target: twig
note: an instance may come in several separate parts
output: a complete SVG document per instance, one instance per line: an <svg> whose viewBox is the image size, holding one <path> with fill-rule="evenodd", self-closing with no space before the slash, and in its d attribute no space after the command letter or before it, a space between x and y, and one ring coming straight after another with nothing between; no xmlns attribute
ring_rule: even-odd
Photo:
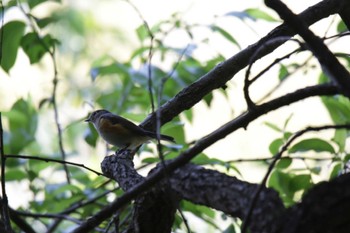
<svg viewBox="0 0 350 233"><path fill-rule="evenodd" d="M86 202L81 202L81 200L77 202L70 207L59 213L60 214L64 215L69 214L84 206L95 203L97 200L103 197L112 192L114 192L118 190L119 188L119 187L111 190L109 190L95 197L85 201ZM46 233L51 233L55 232L56 229L62 220L63 219L58 219L48 228Z"/></svg>
<svg viewBox="0 0 350 233"><path fill-rule="evenodd" d="M244 233L246 232L255 206L260 194L262 190L266 185L267 180L271 173L274 167L278 160L280 160L283 154L294 141L295 140L304 134L308 132L314 131L318 131L332 129L350 129L350 125L348 124L344 124L346 125L329 125L317 127L308 127L296 133L288 139L288 140L280 150L274 157L261 183L254 194L251 202L246 216L243 222L241 232Z"/></svg>
<svg viewBox="0 0 350 233"><path fill-rule="evenodd" d="M103 174L88 167L87 167L83 164L82 164L71 162L66 161L57 159L50 158L37 156L17 155L13 155L9 154L5 156L8 158L25 159L30 159L42 161L49 162L54 162L67 165L71 165L84 168L85 169L95 173L95 174L100 176L104 176L104 174Z"/></svg>
<svg viewBox="0 0 350 233"><path fill-rule="evenodd" d="M267 98L273 94L283 83L286 79L284 79L280 82L266 94L260 99L256 102L258 103L261 103ZM313 57L311 54L302 64L298 65L298 67L296 68L294 68L293 72L288 74L288 76L289 76L294 73L299 69L302 67L306 66L307 64Z"/></svg>
<svg viewBox="0 0 350 233"><path fill-rule="evenodd" d="M303 50L302 48L297 48L299 49L296 49L289 53L281 57L274 60L271 64L266 67L253 78L249 81L252 83L254 82L270 69L275 65L279 63L285 59L289 58L290 56Z"/></svg>
<svg viewBox="0 0 350 233"><path fill-rule="evenodd" d="M300 44L301 44L298 40L292 39L289 38L291 37L278 37L261 44L254 52L250 59L247 70L245 74L244 87L243 86L244 95L248 108L249 109L253 109L255 106L255 104L250 97L249 92L249 86L265 73L275 65L283 60L288 58L293 54L302 50L299 48L284 56L278 59L277 59L271 64L264 69L257 75L252 79L250 81L249 77L251 69L253 65L258 59L258 55L267 47L274 44L288 41L288 40L292 41L296 41Z"/></svg>
<svg viewBox="0 0 350 233"><path fill-rule="evenodd" d="M153 93L152 86L153 88L152 79L152 64L153 50L153 46L154 36L150 28L148 23L140 11L136 6L137 5L133 4L130 0L125 0L135 11L138 15L139 17L142 21L144 26L145 27L150 38L150 45L148 57L148 89L150 97L151 106L152 112L153 114L155 111L155 106L154 102Z"/></svg>
<svg viewBox="0 0 350 233"><path fill-rule="evenodd" d="M254 162L266 162L274 159L274 157L260 157L256 158L242 158L226 161L224 162L227 163L235 163ZM285 156L280 159L287 159L306 160L310 160L319 161L332 160L335 158L333 157L328 157L320 158L322 157L317 158L309 156Z"/></svg>
<svg viewBox="0 0 350 233"><path fill-rule="evenodd" d="M160 138L160 129L162 124L161 121L161 112L160 110L162 97L165 84L168 79L170 79L176 70L187 50L189 46L188 44L185 49L182 52L178 60L173 68L167 75L168 76L163 77L161 80L160 86L158 92L158 99L157 97L158 107L156 113L156 129L157 141L157 145L158 155L161 161L163 167L164 166L165 166L163 153L162 152L162 148Z"/></svg>
<svg viewBox="0 0 350 233"><path fill-rule="evenodd" d="M6 232L13 232L10 221L9 213L8 200L6 192L6 187L5 182L6 184L5 177L5 171L6 157L4 153L3 134L2 122L1 111L0 114L0 146L1 166L1 178L2 198L2 206L1 210L3 223L4 223Z"/></svg>
<svg viewBox="0 0 350 233"><path fill-rule="evenodd" d="M181 217L183 220L183 222L185 226L188 233L191 233L192 232L188 224L187 218L185 217L182 210L180 209L182 208L178 208L179 214L180 212Z"/></svg>
<svg viewBox="0 0 350 233"><path fill-rule="evenodd" d="M262 38L256 43L251 45L220 64L206 74L199 78L193 83L178 93L174 98L162 105L160 110L162 113L162 125L170 121L176 116L178 116L183 111L190 108L200 101L205 96L212 91L223 86L237 74L241 70L248 65L251 57L258 48L267 41L280 37L290 37L296 34L294 30L290 29L286 24L282 24L274 29L267 35ZM337 13L342 6L343 0L325 0L316 4L299 14L300 17L308 26L332 14ZM149 130L155 130L156 127L155 122L156 114L150 114L141 124L142 127ZM282 42L268 46L261 51L257 58L261 58L280 46Z"/></svg>
<svg viewBox="0 0 350 233"><path fill-rule="evenodd" d="M331 36L323 38L326 40L336 38L336 39L344 36L349 36L350 34L350 32L348 31L346 32L341 33Z"/></svg>
<svg viewBox="0 0 350 233"><path fill-rule="evenodd" d="M5 177L5 171L6 157L4 153L3 134L2 120L1 111L0 114L0 146L1 168L1 182L2 194L2 198L1 203L2 201L1 210L2 218L6 232L13 232L11 225L9 213L8 200L6 192ZM1 14L1 19L0 50L0 65L2 61L2 52L4 33L4 22L5 12L4 8L3 3L4 2L0 1Z"/></svg>
<svg viewBox="0 0 350 233"><path fill-rule="evenodd" d="M32 225L31 225L25 221L19 216L18 215L15 210L14 210L9 207L9 211L10 217L13 223L20 229L21 229L21 232L30 233L36 233L36 232L32 227Z"/></svg>
<svg viewBox="0 0 350 233"><path fill-rule="evenodd" d="M58 72L56 60L55 55L55 48L54 44L53 47L52 52L50 49L39 35L39 31L38 30L35 26L32 20L33 16L26 12L23 7L20 1L21 0L17 0L18 5L20 9L27 18L32 29L35 33L39 42L50 56L52 61L53 69L53 81L52 79L53 87L51 99L51 102L53 106L55 122L58 134L58 141L60 153L61 154L62 160L66 160L66 154L64 149L63 142L62 130L59 121L59 117L57 104L56 100L57 92L58 76ZM70 177L67 165L63 164L63 165L65 172L67 181L70 185Z"/></svg>
<svg viewBox="0 0 350 233"><path fill-rule="evenodd" d="M308 46L308 47L317 58L324 71L337 86L345 96L350 97L350 74L342 64L338 61L334 55L323 42L321 38L317 37L307 26L304 21L292 12L285 4L278 0L265 0L265 4L269 7L275 10L284 21L292 28L304 39Z"/></svg>
<svg viewBox="0 0 350 233"><path fill-rule="evenodd" d="M104 233L108 233L110 228L112 227L113 224L115 227L115 233L118 233L119 231L119 220L120 222L119 217L120 219L119 210L112 218L107 225L104 231Z"/></svg>
<svg viewBox="0 0 350 233"><path fill-rule="evenodd" d="M53 218L64 219L73 222L77 224L79 224L82 222L77 219L73 218L63 214L53 214L47 213L45 214L33 213L21 211L14 211L20 216L36 218Z"/></svg>

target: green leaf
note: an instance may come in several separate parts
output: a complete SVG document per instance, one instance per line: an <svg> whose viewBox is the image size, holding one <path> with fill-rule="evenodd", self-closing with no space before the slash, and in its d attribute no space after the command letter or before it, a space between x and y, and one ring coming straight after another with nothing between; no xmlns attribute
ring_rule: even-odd
<svg viewBox="0 0 350 233"><path fill-rule="evenodd" d="M293 117L293 113L292 112L286 120L284 124L284 125L283 129L286 130L288 124L292 118ZM286 131L285 133L287 133Z"/></svg>
<svg viewBox="0 0 350 233"><path fill-rule="evenodd" d="M100 76L113 74L124 75L129 75L129 68L127 65L120 63L112 63L112 64L104 66L95 67L91 69L90 74L93 81L100 75Z"/></svg>
<svg viewBox="0 0 350 233"><path fill-rule="evenodd" d="M326 141L318 138L313 138L311 139L306 139L299 142L292 146L289 150L290 153L303 152L311 150L318 152L326 152L335 153L335 151L332 145Z"/></svg>
<svg viewBox="0 0 350 233"><path fill-rule="evenodd" d="M25 25L23 22L17 21L10 21L1 28L0 33L3 37L2 47L3 51L2 52L3 56L1 60L1 66L4 70L5 72L9 72L9 71L13 66L16 60L17 54L21 39L24 33Z"/></svg>
<svg viewBox="0 0 350 233"><path fill-rule="evenodd" d="M28 4L31 9L40 4L48 1L57 2L61 2L61 0L28 0Z"/></svg>
<svg viewBox="0 0 350 233"><path fill-rule="evenodd" d="M150 37L149 33L145 25L143 24L139 26L136 30L137 35L140 41L142 42L148 37Z"/></svg>
<svg viewBox="0 0 350 233"><path fill-rule="evenodd" d="M194 123L192 122L193 120L193 110L191 109L187 110L186 110L182 112L183 116L185 116L185 117L190 123Z"/></svg>
<svg viewBox="0 0 350 233"><path fill-rule="evenodd" d="M350 154L346 154L344 157L343 161L344 163L348 163L350 160Z"/></svg>
<svg viewBox="0 0 350 233"><path fill-rule="evenodd" d="M222 232L225 233L236 233L236 232L235 228L233 224L231 224Z"/></svg>
<svg viewBox="0 0 350 233"><path fill-rule="evenodd" d="M205 95L203 99L205 103L206 103L209 108L213 99L213 94L211 93L207 93L209 94Z"/></svg>
<svg viewBox="0 0 350 233"><path fill-rule="evenodd" d="M265 125L274 130L278 132L282 132L283 130L276 125L270 122L264 122Z"/></svg>
<svg viewBox="0 0 350 233"><path fill-rule="evenodd" d="M337 163L333 163L332 166L332 170L330 174L330 179L337 178L335 177L339 176L342 170L342 166L343 167L341 162L335 162Z"/></svg>
<svg viewBox="0 0 350 233"><path fill-rule="evenodd" d="M174 74L173 78L177 81L180 86L184 87L191 83L197 78L202 76L207 73L207 72L203 66L203 64L197 60L191 57L189 57L186 59L179 63L175 73Z"/></svg>
<svg viewBox="0 0 350 233"><path fill-rule="evenodd" d="M177 116L173 121L163 126L162 127L162 132L163 134L173 136L177 144L185 144L185 137L184 124Z"/></svg>
<svg viewBox="0 0 350 233"><path fill-rule="evenodd" d="M333 140L339 147L339 152L343 152L345 151L345 147L347 138L347 130L343 129L338 129L340 130L336 130L334 136Z"/></svg>
<svg viewBox="0 0 350 233"><path fill-rule="evenodd" d="M84 139L90 146L95 147L96 147L97 140L98 138L98 134L96 130L96 128L95 130L92 124L88 124L88 128L85 133L84 135Z"/></svg>
<svg viewBox="0 0 350 233"><path fill-rule="evenodd" d="M302 175L297 175L291 178L289 186L292 192L296 192L302 190L306 191L307 190L311 187L312 187L312 182L311 175L309 174L300 174Z"/></svg>
<svg viewBox="0 0 350 233"><path fill-rule="evenodd" d="M7 181L19 181L25 179L27 179L27 173L20 169L7 169L5 175L6 182Z"/></svg>
<svg viewBox="0 0 350 233"><path fill-rule="evenodd" d="M340 96L328 97L322 97L321 99L323 103L327 109L334 123L339 124L345 124L350 122L350 102L348 98L338 95Z"/></svg>
<svg viewBox="0 0 350 233"><path fill-rule="evenodd" d="M214 31L220 33L222 36L235 45L239 48L240 48L240 46L236 40L232 36L232 35L222 28L218 26L214 25L211 25L210 28Z"/></svg>
<svg viewBox="0 0 350 233"><path fill-rule="evenodd" d="M289 76L289 72L286 66L285 66L281 64L280 67L280 68L278 76L279 80L282 81L288 77Z"/></svg>
<svg viewBox="0 0 350 233"><path fill-rule="evenodd" d="M290 183L293 176L292 174L283 172L279 169L275 169L271 174L267 183L268 187L271 187L278 191L285 204L288 206L294 203L293 197L294 195L294 191L293 193L291 189L290 191Z"/></svg>
<svg viewBox="0 0 350 233"><path fill-rule="evenodd" d="M293 134L290 132L285 132L284 131L283 136L284 141L287 141Z"/></svg>
<svg viewBox="0 0 350 233"><path fill-rule="evenodd" d="M271 16L267 13L259 9L255 8L251 8L244 11L246 13L254 19L259 19L264 20L270 22L278 22L278 20Z"/></svg>
<svg viewBox="0 0 350 233"><path fill-rule="evenodd" d="M7 1L7 3L5 5L6 8L4 9L9 8L15 6L17 6L17 0L11 0Z"/></svg>
<svg viewBox="0 0 350 233"><path fill-rule="evenodd" d="M35 135L38 123L38 118L37 113L32 104L31 101L27 101L20 99L13 105L10 112L3 113L8 117L9 121L10 134L8 136L8 145L6 145L5 150L9 149L9 154L17 154L25 147L35 140Z"/></svg>
<svg viewBox="0 0 350 233"><path fill-rule="evenodd" d="M21 46L29 58L31 64L38 63L45 54L49 52L48 50L52 48L57 42L57 40L53 39L49 34L41 38L40 38L38 34L34 32L31 32L22 37Z"/></svg>
<svg viewBox="0 0 350 233"><path fill-rule="evenodd" d="M160 161L158 157L149 157L142 159L142 164L147 163L147 164L158 163Z"/></svg>
<svg viewBox="0 0 350 233"><path fill-rule="evenodd" d="M340 33L350 30L350 29L347 28L346 24L342 21L340 21L337 26L337 32Z"/></svg>
<svg viewBox="0 0 350 233"><path fill-rule="evenodd" d="M289 167L292 163L292 159L290 158L281 158L277 163L275 167L279 169L285 169Z"/></svg>
<svg viewBox="0 0 350 233"><path fill-rule="evenodd" d="M218 164L222 165L226 162L224 162L218 159L214 158L210 158L206 155L202 153L198 155L191 161L194 163L198 165L218 165Z"/></svg>
<svg viewBox="0 0 350 233"><path fill-rule="evenodd" d="M39 19L37 18L35 19L38 26L42 29L49 25L50 24L57 21L58 19L55 17L46 17L44 18Z"/></svg>
<svg viewBox="0 0 350 233"><path fill-rule="evenodd" d="M184 208L183 210L192 212L194 214L199 217L203 217L205 215L211 218L214 218L215 216L215 211L210 208L205 206L199 205L194 204L188 201L182 201L183 208Z"/></svg>
<svg viewBox="0 0 350 233"><path fill-rule="evenodd" d="M317 167L314 167L310 169L309 169L311 173L319 175L321 171L321 167L319 166L315 166Z"/></svg>
<svg viewBox="0 0 350 233"><path fill-rule="evenodd" d="M284 140L280 138L279 138L277 139L276 139L272 142L270 143L269 148L270 153L273 155L277 154L282 146L283 146L284 142Z"/></svg>

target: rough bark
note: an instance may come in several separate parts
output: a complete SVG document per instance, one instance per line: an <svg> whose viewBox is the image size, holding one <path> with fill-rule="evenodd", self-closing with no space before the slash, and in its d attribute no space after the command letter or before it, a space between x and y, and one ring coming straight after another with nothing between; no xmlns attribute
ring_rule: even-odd
<svg viewBox="0 0 350 233"><path fill-rule="evenodd" d="M171 227L172 227L176 211L180 200L177 194L170 189L168 183L164 182L160 182L149 190L138 196L135 200L133 212L133 220L126 232L130 233L135 232L141 232L160 233L171 232ZM132 160L133 156L128 154L127 151L115 156L109 156L104 159L101 165L102 171L109 177L117 181L122 189L125 191L129 191L134 186L146 179L138 174L134 167L133 161Z"/></svg>
<svg viewBox="0 0 350 233"><path fill-rule="evenodd" d="M244 218L255 191L259 185L241 181L235 178L213 170L203 168L193 164L188 164L177 169L173 173L165 175L165 178L149 191L144 193L136 199L133 222L129 232L169 232L173 223L175 211L180 199L185 199L194 203L204 205L222 211L227 214L235 217ZM252 217L260 221L251 221L250 226L252 232L262 232L261 230L272 224L276 217L284 211L282 202L275 191L271 189L264 188L259 197L257 205L253 212ZM131 188L131 184L136 184L141 181L139 176L135 176L136 170L131 166L129 166L130 162L128 156L107 156L102 163L102 169L104 173L109 175L118 182L125 191ZM162 164L159 164L151 173L163 168ZM130 178L119 174L131 174Z"/></svg>
<svg viewBox="0 0 350 233"><path fill-rule="evenodd" d="M286 233L346 233L350 232L350 173L337 177L337 178L329 182L324 182L317 185L305 195L301 203L298 204L289 209L279 221L280 229L275 232Z"/></svg>
<svg viewBox="0 0 350 233"><path fill-rule="evenodd" d="M174 215L180 199L185 199L194 203L207 206L223 212L234 217L244 219L250 203L259 184L252 184L213 170L208 169L192 164L188 164L177 169L173 173L169 174L151 190L142 194L136 201L134 208L134 218L128 232L171 232L171 226L174 219ZM274 232L291 233L321 233L350 232L350 173L339 177L329 182L324 182L315 186L303 199L300 203L288 209L285 209L277 193L272 189L264 188L260 195L248 227L252 233ZM104 159L102 169L109 174L117 174L115 167L120 167L120 164L128 163L127 159L116 156L109 156ZM130 184L139 182L139 178L134 175L132 179L117 175L112 177L120 184ZM137 171L133 168L127 165L128 173L132 174ZM151 173L161 169L163 165L158 165ZM128 185L122 188L132 188Z"/></svg>
<svg viewBox="0 0 350 233"><path fill-rule="evenodd" d="M227 175L214 170L207 169L193 164L188 164L176 170L169 178L170 183L173 190L179 193L182 198L197 204L204 205L223 212L231 216L237 217L241 219L245 218L251 202L259 184L252 184ZM264 188L259 196L256 207L252 214L252 218L256 221L252 221L248 224L252 232L258 232L262 233L264 229L268 228L285 209L281 200L279 197L277 192L268 188Z"/></svg>

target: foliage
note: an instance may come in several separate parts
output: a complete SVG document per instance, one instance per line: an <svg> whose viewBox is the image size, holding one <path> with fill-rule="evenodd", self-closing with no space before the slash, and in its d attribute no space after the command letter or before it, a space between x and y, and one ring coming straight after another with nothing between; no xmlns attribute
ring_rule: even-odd
<svg viewBox="0 0 350 233"><path fill-rule="evenodd" d="M53 95L44 97L35 103L30 94L25 98L18 98L8 110L4 111L4 142L5 154L40 156L51 159L62 159L59 141L63 142L65 153L69 161L81 156L85 159L78 147L82 145L86 148L85 153L94 155L102 152L98 137L93 127L81 124L82 119L86 116L86 111L81 115L84 102L88 102L95 108L104 108L140 123L152 109L150 103L150 94L155 101L155 107L160 106L175 96L185 87L196 81L226 59L221 53L214 53L210 58L206 59L196 55L196 49L201 46L211 47L210 35L218 35L222 41L237 49L241 49L240 43L232 32L215 21L208 25L188 24L180 13L176 13L148 28L144 23L135 29L134 35L138 40L128 58L123 60L105 51L99 52L94 50L100 39L96 34L103 34L106 29L86 13L77 9L61 8L61 1L9 1L5 7L5 17L14 9L22 12L23 20L9 20L1 27L2 41L2 51L1 68L11 77L11 70L17 68L16 59L21 52L33 67L45 66L54 59L73 63L71 67L63 64L58 68L60 80L51 84L61 89L57 98L60 116L74 112L63 124L61 138L55 128L53 115ZM27 185L26 203L17 210L19 215L26 216L21 212L30 212L33 216L24 218L35 230L48 229L59 222L57 232L66 232L72 230L81 221L93 215L97 210L111 202L116 197L122 195L122 191L106 177L98 176L80 167L69 167L70 183L63 178L65 173L62 164L18 157L9 157L6 162L6 181L9 186L16 183ZM349 163L350 157L346 146L348 131L344 129L335 130L333 137L325 137L317 135L305 136L292 145L277 164L269 178L268 185L279 192L286 206L290 206L299 201L303 194L318 182L315 178L322 174L330 179L345 171ZM183 123L187 121L193 123L194 109L189 109L162 128L162 133L172 135L178 144L164 146L165 159L175 158L179 152L191 146L187 139ZM229 225L225 230L217 224L219 213L207 207L184 201L181 206L183 212L192 214L215 229L225 232L235 232L239 223L229 218ZM334 124L350 123L350 101L342 96L321 97L323 104ZM287 126L293 119L292 114L281 127L270 121L265 124L277 133L278 137L267 146L272 156L265 157L262 167L266 168L268 163L297 130ZM192 162L238 176L243 176L237 162L211 157L202 152ZM277 86L290 79L301 69L316 70L306 59L298 62L281 62L276 77ZM242 21L249 19L255 22L261 20L267 23L275 23L277 19L259 8L250 8L240 12L229 12L222 17L229 22L231 16ZM151 146L146 146L139 158L141 166L151 167L160 162L160 158L154 156L156 150ZM132 208L131 204L118 212L120 229L125 229L130 219ZM82 79L75 73L74 62L81 59L77 66L89 61L89 77ZM166 41L177 33L186 34L187 45L176 47ZM45 8L48 3L55 10L42 17L36 16L36 9L41 7ZM174 231L185 230L185 221L178 213L174 225ZM213 107L213 92L201 100L208 108ZM81 42L74 52L68 48L72 38ZM198 41L196 31L200 29L209 33ZM229 90L222 88L217 91L228 100ZM347 28L341 21L336 27L340 33ZM98 165L102 157L86 159ZM99 227L106 230L112 224L106 221ZM321 73L319 82L324 83L328 79ZM56 70L53 70L47 79L54 79ZM68 219L60 219L58 215L70 215ZM111 29L110 33L117 38L118 32ZM348 56L342 56L344 60L350 65ZM38 214L47 214L46 218L39 218ZM121 44L127 42L119 38ZM66 111L62 109L69 104Z"/></svg>

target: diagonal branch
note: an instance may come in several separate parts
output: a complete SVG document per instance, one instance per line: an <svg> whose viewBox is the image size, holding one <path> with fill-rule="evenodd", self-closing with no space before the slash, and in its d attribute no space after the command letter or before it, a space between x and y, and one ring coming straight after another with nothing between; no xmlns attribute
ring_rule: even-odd
<svg viewBox="0 0 350 233"><path fill-rule="evenodd" d="M317 37L308 27L301 18L296 15L283 3L279 0L265 0L266 5L275 10L285 22L299 34L305 41L310 49L319 61L324 71L330 78L338 87L345 96L350 97L350 74L346 69L337 59L334 55L323 42L321 38Z"/></svg>
<svg viewBox="0 0 350 233"><path fill-rule="evenodd" d="M189 86L185 88L172 99L160 107L161 117L161 124L164 124L170 121L176 116L178 116L181 112L190 108L200 101L205 96L212 91L221 87L236 74L251 62L251 58L255 52L257 50L267 42L276 38L284 37L288 38L294 36L295 32L284 23L273 30L271 32L256 43L246 48L227 60L219 64L212 70L206 74ZM338 12L343 6L343 0L325 0L303 11L299 16L308 26L322 19ZM266 46L256 55L256 59L259 59L270 53L284 43L282 40ZM150 130L156 130L156 114L152 113L139 125Z"/></svg>

